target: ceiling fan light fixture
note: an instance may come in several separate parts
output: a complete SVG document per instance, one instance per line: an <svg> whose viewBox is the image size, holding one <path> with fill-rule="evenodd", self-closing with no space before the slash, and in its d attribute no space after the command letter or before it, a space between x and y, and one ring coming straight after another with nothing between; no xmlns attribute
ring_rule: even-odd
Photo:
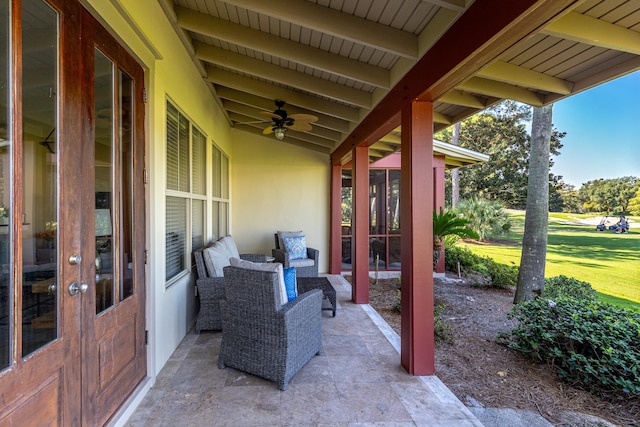
<svg viewBox="0 0 640 427"><path fill-rule="evenodd" d="M286 132L288 130L284 127L281 126L274 128L274 132L276 139L281 140L283 140Z"/></svg>

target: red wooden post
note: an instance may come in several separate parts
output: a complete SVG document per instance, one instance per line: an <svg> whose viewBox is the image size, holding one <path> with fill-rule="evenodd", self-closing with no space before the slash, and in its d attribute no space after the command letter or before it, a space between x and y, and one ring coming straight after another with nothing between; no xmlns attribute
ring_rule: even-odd
<svg viewBox="0 0 640 427"><path fill-rule="evenodd" d="M402 154L401 185L402 262L401 283L401 364L411 375L431 375L435 373L434 354L434 327L433 270L432 262L433 252L432 220L433 200L433 102L411 102L402 109L402 129L401 150Z"/></svg>
<svg viewBox="0 0 640 427"><path fill-rule="evenodd" d="M369 304L369 243L368 239L369 233L369 184L368 161L368 147L364 146L358 146L353 149L353 164L352 229L352 298L355 303L360 304Z"/></svg>
<svg viewBox="0 0 640 427"><path fill-rule="evenodd" d="M440 208L444 209L445 205L445 156L434 156L433 172L434 186L434 197L433 199L435 212L439 212ZM445 271L445 250L443 245L440 251L440 257L435 270L436 274L444 275Z"/></svg>
<svg viewBox="0 0 640 427"><path fill-rule="evenodd" d="M340 274L342 267L342 232L341 228L342 222L342 168L340 164L331 166L331 185L330 208L330 245L329 268L330 274Z"/></svg>

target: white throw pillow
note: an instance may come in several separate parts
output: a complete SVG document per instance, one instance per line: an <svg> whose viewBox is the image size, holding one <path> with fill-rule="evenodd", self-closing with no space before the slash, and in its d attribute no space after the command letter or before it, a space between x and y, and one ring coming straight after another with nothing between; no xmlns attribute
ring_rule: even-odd
<svg viewBox="0 0 640 427"><path fill-rule="evenodd" d="M283 266L279 263L256 263L234 257L230 259L230 266L252 270L272 272L277 272L279 289L279 299L276 304L277 308L289 301L284 280Z"/></svg>
<svg viewBox="0 0 640 427"><path fill-rule="evenodd" d="M223 277L223 268L230 265L229 260L229 253L226 246L221 241L216 241L213 245L203 250L203 256L208 274L212 277Z"/></svg>
<svg viewBox="0 0 640 427"><path fill-rule="evenodd" d="M234 240L233 240L232 236L228 235L218 240L223 243L227 249L228 254L230 258L234 257L236 258L240 258L239 252L236 245Z"/></svg>

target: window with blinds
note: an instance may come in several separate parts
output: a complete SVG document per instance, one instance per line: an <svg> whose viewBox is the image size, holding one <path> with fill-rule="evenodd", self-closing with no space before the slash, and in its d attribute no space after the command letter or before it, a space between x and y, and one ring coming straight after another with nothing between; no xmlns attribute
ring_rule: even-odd
<svg viewBox="0 0 640 427"><path fill-rule="evenodd" d="M215 239L228 234L229 188L229 172L228 159L221 150L214 146L211 161L212 179L211 194L207 194L207 136L168 99L166 118L166 177L166 228L165 235L166 257L166 282L168 286L192 268L190 252L205 245L207 241L207 219L211 219L210 239Z"/></svg>

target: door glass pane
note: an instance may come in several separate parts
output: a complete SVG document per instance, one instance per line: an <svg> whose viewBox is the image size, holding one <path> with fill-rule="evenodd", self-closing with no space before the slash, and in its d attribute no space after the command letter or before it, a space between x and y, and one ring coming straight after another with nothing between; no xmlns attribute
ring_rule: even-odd
<svg viewBox="0 0 640 427"><path fill-rule="evenodd" d="M120 301L134 294L133 265L133 167L133 143L134 83L133 79L119 70L120 126L120 175L121 179L120 190L120 222L121 226L119 243L120 263Z"/></svg>
<svg viewBox="0 0 640 427"><path fill-rule="evenodd" d="M113 196L113 125L113 63L102 53L96 48L94 62L95 84L95 139L94 143L95 149L95 236L96 256L95 260L96 272L96 313L100 313L114 304L114 263L113 220L114 209Z"/></svg>
<svg viewBox="0 0 640 427"><path fill-rule="evenodd" d="M10 70L9 43L10 19L10 11L9 2L0 2L0 370L10 364L10 310L11 304L9 254L10 231L8 214L10 213L10 186L11 182L10 165L10 142L9 125L10 121L9 110L10 100L8 87Z"/></svg>
<svg viewBox="0 0 640 427"><path fill-rule="evenodd" d="M22 332L22 351L23 357L58 337L57 253L58 249L58 152L57 126L58 64L58 15L43 0L24 0L23 5L23 79L22 83L23 105L23 206L11 206L19 210L22 223Z"/></svg>

